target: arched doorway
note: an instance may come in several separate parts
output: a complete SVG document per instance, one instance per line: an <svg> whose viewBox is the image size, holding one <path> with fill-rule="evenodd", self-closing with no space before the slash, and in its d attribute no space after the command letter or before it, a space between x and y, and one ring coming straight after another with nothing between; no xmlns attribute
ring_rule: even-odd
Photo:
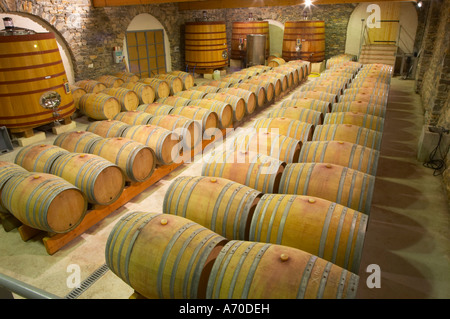
<svg viewBox="0 0 450 319"><path fill-rule="evenodd" d="M50 32L54 33L56 38L57 43L68 80L70 84L74 84L74 71L73 64L70 51L65 41L53 27L45 21L38 17L30 14L22 13L0 13L0 19L3 19L5 17L9 17L13 19L15 27L17 27L29 29L39 33Z"/></svg>
<svg viewBox="0 0 450 319"><path fill-rule="evenodd" d="M123 49L124 58L128 67L130 72L138 74L142 77L150 77L155 74L171 72L171 60L169 39L166 31L162 24L152 15L145 13L134 17L127 28L126 35L124 39Z"/></svg>

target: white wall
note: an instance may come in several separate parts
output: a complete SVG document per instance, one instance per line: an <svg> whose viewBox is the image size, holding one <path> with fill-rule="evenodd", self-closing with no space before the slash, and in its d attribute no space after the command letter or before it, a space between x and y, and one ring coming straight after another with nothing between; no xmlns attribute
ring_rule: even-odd
<svg viewBox="0 0 450 319"><path fill-rule="evenodd" d="M361 33L363 25L360 19L367 19L370 13L366 12L367 8L371 3L360 3L353 11L350 17L347 29L346 46L345 53L349 54L358 55L359 51L361 37ZM406 54L413 52L414 42L418 24L418 19L416 10L413 3L401 3L400 15L399 20L403 30L402 37L405 43L401 43L401 48L406 50ZM412 39L407 36L406 32L411 35Z"/></svg>
<svg viewBox="0 0 450 319"><path fill-rule="evenodd" d="M4 13L0 13L1 26L0 29L4 29L2 18L7 17L12 17L15 27L19 27L29 29L39 33L47 32L51 32L55 33L57 43L69 83L72 84L74 83L74 77L73 66L72 61L70 57L70 52L62 38L57 34L53 28L43 21L37 17L30 15L24 14Z"/></svg>
<svg viewBox="0 0 450 319"><path fill-rule="evenodd" d="M162 29L164 33L165 56L167 72L172 72L172 67L170 51L170 44L167 33L162 24L154 16L144 13L146 14L140 14L134 17L128 26L127 31L153 30L158 29ZM128 66L128 58L127 51L126 38L125 36L123 46L123 54L126 61L126 65Z"/></svg>
<svg viewBox="0 0 450 319"><path fill-rule="evenodd" d="M276 55L280 57L282 56L283 37L284 33L284 24L279 22L275 20L265 20L269 22L269 26L270 48L270 55Z"/></svg>

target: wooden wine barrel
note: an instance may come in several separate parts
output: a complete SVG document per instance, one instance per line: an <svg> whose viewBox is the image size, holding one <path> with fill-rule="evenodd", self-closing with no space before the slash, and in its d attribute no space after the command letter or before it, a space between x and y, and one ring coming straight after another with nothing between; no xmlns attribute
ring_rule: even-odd
<svg viewBox="0 0 450 319"><path fill-rule="evenodd" d="M79 103L79 108L82 113L91 118L95 120L104 120L111 119L121 111L121 106L118 100L114 97L110 95L103 93L87 93L80 98Z"/></svg>
<svg viewBox="0 0 450 319"><path fill-rule="evenodd" d="M81 97L82 96L87 93L84 89L73 85L70 86L70 87L72 94L74 100L75 106L78 110L79 107L79 100Z"/></svg>
<svg viewBox="0 0 450 319"><path fill-rule="evenodd" d="M313 196L321 198L349 207L362 213L369 214L371 206L373 192L375 181L375 177L350 168L339 165L327 163L291 163L286 165L281 178L279 190L279 194L292 194Z"/></svg>
<svg viewBox="0 0 450 319"><path fill-rule="evenodd" d="M376 87L363 87L349 88L344 91L343 94L352 94L365 93L369 94L385 96L387 97L389 90L389 88L387 88L379 86L374 86Z"/></svg>
<svg viewBox="0 0 450 319"><path fill-rule="evenodd" d="M322 62L325 58L325 21L320 21L303 20L301 21L286 21L284 31L283 42L282 57L287 61L299 59L314 62ZM296 49L298 41L301 45L298 51Z"/></svg>
<svg viewBox="0 0 450 319"><path fill-rule="evenodd" d="M169 73L180 78L183 84L183 90L187 90L194 86L195 82L194 76L191 74L187 72L181 71L173 71Z"/></svg>
<svg viewBox="0 0 450 319"><path fill-rule="evenodd" d="M211 157L206 160L202 167L202 176L220 177L229 179L257 190L264 193L273 193L278 191L279 181L283 171L285 163L275 158L253 152L246 152L230 150L224 150L217 152L212 152Z"/></svg>
<svg viewBox="0 0 450 319"><path fill-rule="evenodd" d="M321 258L298 249L282 245L245 241L231 240L224 247L214 262L208 282L206 295L206 299L355 299L359 280L359 276Z"/></svg>
<svg viewBox="0 0 450 319"><path fill-rule="evenodd" d="M166 81L169 85L170 89L170 94L173 95L183 90L183 83L181 79L177 76L169 74L158 74L153 77L155 78Z"/></svg>
<svg viewBox="0 0 450 319"><path fill-rule="evenodd" d="M54 141L54 145L66 150L69 152L80 153L90 153L91 148L94 144L103 139L104 138L92 132L84 131L73 131L71 132L67 132L59 134Z"/></svg>
<svg viewBox="0 0 450 319"><path fill-rule="evenodd" d="M245 115L245 103L244 99L238 96L233 95L225 93L207 93L204 98L207 99L211 99L223 102L231 105L233 110L233 120L235 121L239 121L243 119Z"/></svg>
<svg viewBox="0 0 450 319"><path fill-rule="evenodd" d="M220 80L214 80L207 83L210 86L216 86L220 88L226 88L231 86L236 82L232 82L227 80L222 79Z"/></svg>
<svg viewBox="0 0 450 319"><path fill-rule="evenodd" d="M14 176L22 174L28 174L29 172L21 166L16 164L4 161L0 161L0 212L4 213L8 212L6 208L4 206L1 199L1 194L3 187L8 180Z"/></svg>
<svg viewBox="0 0 450 319"><path fill-rule="evenodd" d="M311 62L309 61L298 59L299 60L295 60L287 61L287 65L293 66L297 68L299 68L300 67L303 71L303 77L306 78L311 72Z"/></svg>
<svg viewBox="0 0 450 319"><path fill-rule="evenodd" d="M219 129L229 128L233 121L233 110L232 106L228 103L222 102L217 100L209 99L197 99L195 100L191 100L188 105L193 106L205 108L213 112L214 112L218 115L219 123Z"/></svg>
<svg viewBox="0 0 450 319"><path fill-rule="evenodd" d="M52 166L57 158L70 152L60 147L54 145L44 144L31 144L33 145L26 146L19 150L19 151L16 155L14 162L15 164L19 165L28 171L32 172L51 173Z"/></svg>
<svg viewBox="0 0 450 319"><path fill-rule="evenodd" d="M298 99L305 98L305 97L324 101L329 103L333 103L338 102L339 98L339 96L335 94L333 94L327 93L323 91L314 90L311 90L307 91L301 92L296 92L292 94L291 98L294 99Z"/></svg>
<svg viewBox="0 0 450 319"><path fill-rule="evenodd" d="M175 96L180 97L187 99L200 99L204 97L207 93L208 92L203 92L205 91L190 89L192 90L183 91L176 93Z"/></svg>
<svg viewBox="0 0 450 319"><path fill-rule="evenodd" d="M101 205L107 205L112 203L117 200L122 193L124 188L125 180L124 176L121 170L118 166L99 156L85 153L68 153L57 158L54 162L51 169L51 174L58 176L64 179L74 185L82 191L89 203Z"/></svg>
<svg viewBox="0 0 450 319"><path fill-rule="evenodd" d="M227 238L232 238L246 240L248 236L250 223L253 215L254 210L262 193L249 187L227 179L218 177L188 176L181 176L173 181L165 194L163 206L163 213L177 215L191 220Z"/></svg>
<svg viewBox="0 0 450 319"><path fill-rule="evenodd" d="M351 168L367 174L376 175L377 168L380 152L377 150L371 148L348 142L340 141L313 141L309 142L305 142L303 145L300 153L298 162L306 162L310 163L314 162L321 163L328 163L335 164Z"/></svg>
<svg viewBox="0 0 450 319"><path fill-rule="evenodd" d="M75 86L81 87L82 88L88 93L99 93L106 89L107 88L106 85L98 81L89 79L85 79L87 80L81 80L77 82L75 82Z"/></svg>
<svg viewBox="0 0 450 319"><path fill-rule="evenodd" d="M53 233L65 233L70 231L80 224L86 213L87 207L87 202L82 192L72 184L57 176L51 174L41 173L24 173L15 175L7 181L2 190L2 202L6 209L23 224L32 228Z"/></svg>
<svg viewBox="0 0 450 319"><path fill-rule="evenodd" d="M295 106L287 107L286 105L281 107L275 108L270 112L267 115L268 118L279 118L283 117L296 120L303 122L309 123L315 125L319 125L323 123L324 116L321 112L306 108Z"/></svg>
<svg viewBox="0 0 450 319"><path fill-rule="evenodd" d="M193 90L194 91L200 91L205 93L218 93L221 88L217 86L214 86L205 84L203 85L195 86L189 89L189 91Z"/></svg>
<svg viewBox="0 0 450 319"><path fill-rule="evenodd" d="M266 95L265 88L261 86L249 83L239 83L233 85L232 88L236 88L246 90L251 92L255 95L257 103L256 102L257 107L263 107L266 101Z"/></svg>
<svg viewBox="0 0 450 319"><path fill-rule="evenodd" d="M204 73L205 71L219 69L226 67L228 64L228 53L226 27L225 21L206 21L202 22L185 22L185 60L186 66L190 71L195 70L195 72Z"/></svg>
<svg viewBox="0 0 450 319"><path fill-rule="evenodd" d="M134 111L121 112L112 119L117 120L123 122L130 125L143 125L150 124L151 120L154 116L150 114L143 111L134 110Z"/></svg>
<svg viewBox="0 0 450 319"><path fill-rule="evenodd" d="M131 125L125 123L120 121L110 119L102 121L97 121L90 123L85 130L94 133L104 138L113 137L118 137L122 135L125 130L131 126Z"/></svg>
<svg viewBox="0 0 450 319"><path fill-rule="evenodd" d="M148 104L144 104L140 105L137 109L137 111L140 111L148 113L152 115L166 115L171 113L175 107L171 105L162 104L162 103L155 102L155 103Z"/></svg>
<svg viewBox="0 0 450 319"><path fill-rule="evenodd" d="M139 78L140 79L138 75L135 74L130 72L125 72L126 71L122 72L118 72L114 74L113 75L120 78L121 79L125 82L131 82L133 83L138 82Z"/></svg>
<svg viewBox="0 0 450 319"><path fill-rule="evenodd" d="M243 99L245 103L245 113L247 114L251 114L255 111L257 106L256 95L251 91L243 89L237 88L221 88L218 93L223 93L233 95L239 97Z"/></svg>
<svg viewBox="0 0 450 319"><path fill-rule="evenodd" d="M358 112L380 117L385 118L386 114L386 106L382 106L358 100L359 101L350 101L346 102L334 103L332 108L332 112Z"/></svg>
<svg viewBox="0 0 450 319"><path fill-rule="evenodd" d="M289 99L284 100L281 104L280 107L299 107L311 109L319 112L323 114L325 114L332 111L332 103L325 101L315 99L306 97L302 97L304 98L295 98L288 100Z"/></svg>
<svg viewBox="0 0 450 319"><path fill-rule="evenodd" d="M271 67L275 68L285 64L286 62L283 58L279 57L275 58L273 58L269 63L268 61L268 66Z"/></svg>
<svg viewBox="0 0 450 319"><path fill-rule="evenodd" d="M202 132L207 133L204 135L208 136L209 133L213 133L209 129L213 130L219 127L219 119L217 113L201 107L192 106L188 105L188 106L177 107L172 110L171 114L179 115L196 121L201 124Z"/></svg>
<svg viewBox="0 0 450 319"><path fill-rule="evenodd" d="M314 130L314 125L297 120L291 119L284 117L279 118L260 118L255 121L254 126L257 129L264 129L272 133L288 136L295 139L299 140L303 142L310 141L312 138ZM276 132L278 129L278 133Z"/></svg>
<svg viewBox="0 0 450 319"><path fill-rule="evenodd" d="M256 85L256 86L264 88L265 98L265 102L270 102L277 96L275 92L275 85L270 81L258 79L251 79L242 84ZM241 88L245 88L243 85L239 84L235 86Z"/></svg>
<svg viewBox="0 0 450 319"><path fill-rule="evenodd" d="M97 77L95 80L99 82L104 84L107 88L116 88L121 86L124 82L125 81L120 78L115 76L109 75L104 75Z"/></svg>
<svg viewBox="0 0 450 319"><path fill-rule="evenodd" d="M168 97L170 94L170 88L169 84L165 81L160 79L154 78L143 78L145 79L140 79L138 82L144 83L150 85L153 89L155 93L155 99L158 99Z"/></svg>
<svg viewBox="0 0 450 319"><path fill-rule="evenodd" d="M389 85L385 83L369 81L365 81L360 79L361 80L357 80L353 81L352 82L349 86L349 88L379 88L385 90L386 92L390 92L389 91L390 86Z"/></svg>
<svg viewBox="0 0 450 319"><path fill-rule="evenodd" d="M73 97L70 91L68 80L57 44L54 33L36 33L36 34L0 36L0 126L4 126L11 130L19 132L25 129L36 127L53 122L57 119L68 118L74 113L76 109ZM57 109L58 115L51 109L45 109L40 104L40 99L43 94L52 90L61 96L61 101Z"/></svg>
<svg viewBox="0 0 450 319"><path fill-rule="evenodd" d="M246 59L247 51L247 35L252 34L260 34L266 36L266 46L265 57L267 58L270 53L270 45L269 22L267 21L236 21L232 23L231 53L231 59L235 59L240 60ZM241 41L243 43L242 50L238 48Z"/></svg>
<svg viewBox="0 0 450 319"><path fill-rule="evenodd" d="M275 77L264 74L249 80L246 82L257 84L261 83L266 89L266 93L269 89L267 87L267 82L273 84L274 91L274 96L277 97L282 93L282 84L281 80ZM266 94L266 98L268 99L268 97Z"/></svg>
<svg viewBox="0 0 450 319"><path fill-rule="evenodd" d="M118 100L121 106L121 110L124 111L131 111L136 110L140 103L140 101L139 97L135 91L121 87L116 87L114 88L108 88L102 91L102 93L104 93L114 97Z"/></svg>
<svg viewBox="0 0 450 319"><path fill-rule="evenodd" d="M205 297L206 283L211 268L210 264L216 257L220 250L227 241L224 237L188 219L179 216L167 214L139 212L132 212L121 218L116 224L110 234L106 243L105 254L106 263L109 269L137 292L146 298L171 299L181 298L186 299L200 299Z"/></svg>
<svg viewBox="0 0 450 319"><path fill-rule="evenodd" d="M328 83L324 83L317 81L314 81L310 82L303 85L295 92L316 91L325 92L329 94L332 94L337 96L342 95L344 90L342 85L338 84L337 85L332 83L332 82Z"/></svg>
<svg viewBox="0 0 450 319"><path fill-rule="evenodd" d="M151 177L156 167L156 156L153 150L149 147L141 143L126 138L118 137L106 138L99 141L94 144L90 151L90 153L101 157L117 165L122 171L127 181L138 182L143 182Z"/></svg>
<svg viewBox="0 0 450 319"><path fill-rule="evenodd" d="M265 75L263 76L277 78L280 82L281 92L286 92L291 86L290 82L289 81L289 76L286 74L281 73L272 71L270 71L263 74Z"/></svg>
<svg viewBox="0 0 450 319"><path fill-rule="evenodd" d="M315 126L314 134L311 141L325 141L329 140L344 141L357 144L375 149L380 151L382 137L382 133L374 130L372 130L355 125L347 124L326 124L322 125Z"/></svg>
<svg viewBox="0 0 450 319"><path fill-rule="evenodd" d="M169 97L158 99L157 102L158 103L169 105L171 105L177 107L188 105L191 100L190 99L179 96L169 96Z"/></svg>
<svg viewBox="0 0 450 319"><path fill-rule="evenodd" d="M258 203L251 222L249 241L271 243L296 248L320 257L354 273L358 274L368 220L368 216L345 206L321 198L301 195L265 194Z"/></svg>
<svg viewBox="0 0 450 319"><path fill-rule="evenodd" d="M362 101L371 104L382 106L386 106L387 104L388 96L386 95L376 95L369 93L359 92L361 93L344 94L340 96L338 102L358 101Z"/></svg>
<svg viewBox="0 0 450 319"><path fill-rule="evenodd" d="M348 75L342 76L338 74L334 73L322 73L320 77L315 80L314 79L314 83L322 84L323 86L324 82L327 86L329 82L330 84L334 86L339 86L343 88L343 89L347 89L351 84L352 80L352 76Z"/></svg>
<svg viewBox="0 0 450 319"><path fill-rule="evenodd" d="M365 113L349 112L333 112L325 115L324 124L350 124L359 126L377 131L382 132L384 127L384 118L371 115Z"/></svg>
<svg viewBox="0 0 450 319"><path fill-rule="evenodd" d="M288 79L288 84L289 88L293 88L291 87L296 86L299 84L300 80L299 74L297 69L292 67L282 65L273 69L272 72L280 73L286 75Z"/></svg>
<svg viewBox="0 0 450 319"><path fill-rule="evenodd" d="M161 115L152 117L149 124L159 126L174 132L181 137L182 142L183 146L186 150L190 150L195 148L202 140L202 130L201 125L197 122L193 120L180 115L174 114L172 113L168 115Z"/></svg>
<svg viewBox="0 0 450 319"><path fill-rule="evenodd" d="M153 103L155 99L155 92L151 85L139 82L128 82L123 84L120 87L134 91L137 95L139 99L139 103L142 104L146 104Z"/></svg>
<svg viewBox="0 0 450 319"><path fill-rule="evenodd" d="M134 140L150 147L155 153L157 160L157 164L162 165L168 165L173 163L179 156L181 146L180 143L180 137L175 133L162 127L149 124L145 125L139 125L131 126L122 133L122 137L128 138Z"/></svg>
<svg viewBox="0 0 450 319"><path fill-rule="evenodd" d="M257 131L254 131L237 135L233 140L232 145L234 150L239 151L249 151L269 156L280 160L287 163L298 162L300 151L302 146L302 142L287 136L275 134L269 132Z"/></svg>

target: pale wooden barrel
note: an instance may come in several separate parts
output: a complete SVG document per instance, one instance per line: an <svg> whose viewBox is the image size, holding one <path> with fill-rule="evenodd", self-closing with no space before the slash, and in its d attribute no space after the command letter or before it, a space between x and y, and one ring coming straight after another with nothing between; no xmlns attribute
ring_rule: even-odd
<svg viewBox="0 0 450 319"><path fill-rule="evenodd" d="M217 93L221 89L220 87L206 84L202 85L196 86L194 86L189 89L189 91L200 91L205 93Z"/></svg>
<svg viewBox="0 0 450 319"><path fill-rule="evenodd" d="M138 111L142 111L153 115L164 115L169 114L172 112L175 107L171 105L161 104L163 103L154 102L156 103L146 104L141 104L137 109Z"/></svg>
<svg viewBox="0 0 450 319"><path fill-rule="evenodd" d="M114 97L110 95L103 93L87 93L80 98L79 103L79 108L82 113L91 118L95 120L104 120L111 119L117 114L121 111L121 106L118 100Z"/></svg>
<svg viewBox="0 0 450 319"><path fill-rule="evenodd" d="M299 162L307 162L330 163L348 167L372 175L376 175L377 168L380 152L374 149L353 143L341 141L311 141L303 144L299 157Z"/></svg>
<svg viewBox="0 0 450 319"><path fill-rule="evenodd" d="M218 93L223 93L233 95L239 97L243 99L245 103L245 113L247 114L251 114L255 111L257 106L256 95L252 91L239 88L223 88L219 89Z"/></svg>
<svg viewBox="0 0 450 319"><path fill-rule="evenodd" d="M75 86L81 87L82 88L88 93L99 93L105 89L106 89L106 85L98 81L89 79L85 79L87 80L82 80L75 82Z"/></svg>
<svg viewBox="0 0 450 319"><path fill-rule="evenodd" d="M104 75L97 77L95 80L99 82L104 84L107 88L116 88L121 86L124 82L125 81L120 78L115 76L109 75Z"/></svg>
<svg viewBox="0 0 450 319"><path fill-rule="evenodd" d="M107 119L109 120L97 121L90 123L85 130L94 133L100 136L105 138L112 137L118 137L122 135L125 130L131 126L131 125L125 123L117 120Z"/></svg>
<svg viewBox="0 0 450 319"><path fill-rule="evenodd" d="M131 126L122 133L122 137L128 138L134 140L150 147L155 153L157 160L157 164L162 165L167 165L171 164L179 157L180 147L180 137L175 133L162 127L155 126L155 125L148 124L146 125L139 125Z"/></svg>
<svg viewBox="0 0 450 319"><path fill-rule="evenodd" d="M266 90L266 92L271 89L267 88L268 84L266 83L270 83L273 85L274 91L274 97L279 97L282 92L282 84L281 80L273 76L265 75L267 74L263 74L245 81L247 82L257 84L261 83L261 84L265 86ZM267 95L266 98L268 99Z"/></svg>
<svg viewBox="0 0 450 319"><path fill-rule="evenodd" d="M118 72L113 75L120 78L125 82L136 82L140 79L139 76L133 73L129 72Z"/></svg>
<svg viewBox="0 0 450 319"><path fill-rule="evenodd" d="M332 111L332 103L325 101L315 99L306 97L302 97L304 98L293 98L289 100L289 99L283 101L280 106L283 107L296 107L294 106L311 109L322 113L325 114Z"/></svg>
<svg viewBox="0 0 450 319"><path fill-rule="evenodd" d="M46 144L31 144L33 145L26 146L19 150L14 160L14 163L24 168L28 171L34 172L51 173L52 167L57 158L70 152L58 146Z"/></svg>
<svg viewBox="0 0 450 319"><path fill-rule="evenodd" d="M54 141L54 145L66 150L70 152L81 153L90 153L91 147L97 142L103 139L101 136L91 132L85 131L73 131L71 132L66 132L58 135Z"/></svg>
<svg viewBox="0 0 450 319"><path fill-rule="evenodd" d="M302 146L302 142L293 138L287 136L275 134L268 132L258 131L254 131L249 133L240 134L235 137L232 142L232 146L234 150L247 152L245 151L255 152L275 158L287 163L298 162L299 156Z"/></svg>
<svg viewBox="0 0 450 319"><path fill-rule="evenodd" d="M204 98L207 93L203 91L191 89L192 90L183 91L176 93L175 96L176 96L191 100L194 99L200 99Z"/></svg>
<svg viewBox="0 0 450 319"><path fill-rule="evenodd" d="M368 220L368 216L345 206L318 197L297 195L275 194L265 194L258 203L251 222L249 241L263 242L293 247L320 257L354 273L358 273L361 259Z"/></svg>
<svg viewBox="0 0 450 319"><path fill-rule="evenodd" d="M268 118L279 118L283 117L296 120L303 122L309 123L315 125L319 125L323 123L324 117L323 113L312 109L295 106L287 107L289 106L283 106L281 107L275 108L270 112L267 115Z"/></svg>
<svg viewBox="0 0 450 319"><path fill-rule="evenodd" d="M202 130L201 125L197 122L193 120L180 115L175 114L171 113L172 114L166 115L153 116L150 120L149 124L159 126L174 132L181 137L182 143L185 149L190 150L195 148L202 140Z"/></svg>
<svg viewBox="0 0 450 319"><path fill-rule="evenodd" d="M154 78L143 78L145 79L140 79L138 82L144 83L150 85L153 89L155 93L155 99L158 99L168 97L170 94L170 88L169 84L165 81L160 79Z"/></svg>
<svg viewBox="0 0 450 319"><path fill-rule="evenodd" d="M170 89L170 94L174 95L178 92L182 91L183 89L183 83L181 79L177 76L169 74L158 74L153 77L155 78L166 81L169 85Z"/></svg>
<svg viewBox="0 0 450 319"><path fill-rule="evenodd" d="M235 88L247 90L255 94L256 99L257 103L257 107L263 107L266 101L266 92L264 87L257 85L249 83L239 83L231 86Z"/></svg>
<svg viewBox="0 0 450 319"><path fill-rule="evenodd" d="M355 298L359 280L359 276L321 258L298 249L282 245L245 241L231 240L224 247L214 262L208 282L206 298L211 299L351 299Z"/></svg>
<svg viewBox="0 0 450 319"><path fill-rule="evenodd" d="M262 193L244 185L224 178L216 177L190 176L181 176L174 180L169 187L164 198L163 209L163 213L177 215L191 220L198 223L227 238L232 238L246 240L248 236L250 223L253 215L254 210Z"/></svg>
<svg viewBox="0 0 450 319"><path fill-rule="evenodd" d="M118 199L122 193L124 188L125 180L124 176L121 170L118 166L99 156L85 153L68 153L57 158L54 162L51 169L51 174L61 177L74 185L81 190L86 197L89 203L101 205L107 205L112 203Z"/></svg>
<svg viewBox="0 0 450 319"><path fill-rule="evenodd" d="M319 197L348 207L363 213L369 214L371 206L375 177L350 168L339 165L327 163L291 163L286 165L281 178L279 190L279 194L288 194L305 195Z"/></svg>
<svg viewBox="0 0 450 319"><path fill-rule="evenodd" d="M320 100L325 101L329 103L333 103L338 102L339 98L339 96L335 94L328 93L323 91L313 90L310 90L301 92L303 91L293 93L291 97L293 99L300 99L305 97Z"/></svg>
<svg viewBox="0 0 450 319"><path fill-rule="evenodd" d="M361 92L357 92L359 93L352 93L348 94L346 93L340 96L338 102L359 101L363 101L367 103L376 105L385 106L387 105L388 96L384 95L376 95L369 93Z"/></svg>
<svg viewBox="0 0 450 319"><path fill-rule="evenodd" d="M79 100L83 95L87 93L83 88L72 85L70 87L74 101L75 105L78 110L79 107Z"/></svg>
<svg viewBox="0 0 450 319"><path fill-rule="evenodd" d="M234 95L223 93L207 93L204 98L207 99L211 99L227 103L231 105L233 110L233 119L234 121L238 121L242 120L245 115L245 102L243 98Z"/></svg>
<svg viewBox="0 0 450 319"><path fill-rule="evenodd" d="M127 181L138 182L142 182L149 179L152 175L156 166L156 156L153 150L149 147L141 143L125 138L117 137L102 139L94 144L89 153L102 157L115 164L121 169Z"/></svg>
<svg viewBox="0 0 450 319"><path fill-rule="evenodd" d="M158 103L169 105L176 107L188 105L190 101L193 101L190 99L179 96L169 96L165 98L158 99L157 102Z"/></svg>
<svg viewBox="0 0 450 319"><path fill-rule="evenodd" d="M143 125L150 124L151 121L153 117L154 116L150 114L143 111L136 110L132 111L122 112L116 115L113 119L116 120L123 122L130 125Z"/></svg>
<svg viewBox="0 0 450 319"><path fill-rule="evenodd" d="M377 105L362 101L358 100L359 101L350 101L346 102L334 103L332 107L332 112L358 112L380 117L385 118L386 114L386 106Z"/></svg>
<svg viewBox="0 0 450 319"><path fill-rule="evenodd" d="M275 88L274 84L270 81L254 78L256 79L250 79L243 83L243 84L247 84L254 85L264 88L265 97L265 101L267 102L271 102L277 96L275 92ZM239 84L234 87L245 88L243 85Z"/></svg>
<svg viewBox="0 0 450 319"><path fill-rule="evenodd" d="M253 152L248 152L229 150L224 151L212 152L209 158L205 162L202 167L202 176L209 176L226 178L245 185L264 193L278 192L279 181L283 171L285 163L275 158Z"/></svg>
<svg viewBox="0 0 450 319"><path fill-rule="evenodd" d="M102 93L104 93L114 97L118 100L121 106L121 110L124 111L129 111L136 110L140 103L139 95L138 97L137 93L132 90L121 87L116 87L114 88L108 88L102 91Z"/></svg>
<svg viewBox="0 0 450 319"><path fill-rule="evenodd" d="M365 128L382 132L384 127L384 118L364 113L352 112L333 112L325 115L324 124L350 124L360 126Z"/></svg>
<svg viewBox="0 0 450 319"><path fill-rule="evenodd" d="M289 74L285 74L280 72L270 71L267 72L263 74L266 76L268 76L276 78L281 81L281 91L284 92L291 88L293 80L290 76Z"/></svg>
<svg viewBox="0 0 450 319"><path fill-rule="evenodd" d="M219 119L217 113L201 107L192 106L188 105L188 106L177 107L172 109L171 114L179 115L196 121L201 124L202 131L208 135L209 129L215 129L219 127Z"/></svg>
<svg viewBox="0 0 450 319"><path fill-rule="evenodd" d="M343 91L343 94L353 94L364 93L376 95L387 96L389 92L389 87L373 86L375 87L356 87L348 88Z"/></svg>
<svg viewBox="0 0 450 319"><path fill-rule="evenodd" d="M264 129L267 131L277 134L288 136L295 139L299 140L303 142L310 141L312 138L314 130L314 125L297 120L291 119L284 117L279 118L260 118L255 121L254 126L257 129Z"/></svg>
<svg viewBox="0 0 450 319"><path fill-rule="evenodd" d="M3 187L8 180L14 176L22 174L28 174L28 171L21 166L16 164L4 161L0 161L0 212L5 213L7 213L7 209L4 206L1 199L1 194Z"/></svg>
<svg viewBox="0 0 450 319"><path fill-rule="evenodd" d="M193 75L187 72L181 71L173 71L169 74L179 77L182 81L183 85L183 90L187 90L194 86L195 80Z"/></svg>
<svg viewBox="0 0 450 319"><path fill-rule="evenodd" d="M357 144L375 149L380 150L382 138L382 133L377 131L350 124L323 124L315 127L314 134L311 141L322 141L331 140L344 141Z"/></svg>
<svg viewBox="0 0 450 319"><path fill-rule="evenodd" d="M268 61L268 66L273 68L278 67L285 64L286 62L283 58L279 57L275 58L273 58L269 63Z"/></svg>
<svg viewBox="0 0 450 319"><path fill-rule="evenodd" d="M231 105L227 103L212 99L197 99L195 100L191 100L188 105L193 106L205 108L217 114L219 119L219 128L221 129L228 128L233 122L233 109Z"/></svg>
<svg viewBox="0 0 450 319"><path fill-rule="evenodd" d="M206 284L211 267L209 265L216 257L220 250L227 241L224 237L188 219L179 216L167 214L140 212L133 212L124 216L116 223L107 240L105 250L105 260L109 269L137 292L146 298L169 299L183 298L190 299L205 298Z"/></svg>
<svg viewBox="0 0 450 319"><path fill-rule="evenodd" d="M20 221L25 225L33 228L52 233L66 233L78 226L85 216L87 208L87 202L82 192L72 184L61 178L52 174L40 173L26 173L16 175L9 179L2 189L2 202L6 209Z"/></svg>
<svg viewBox="0 0 450 319"><path fill-rule="evenodd" d="M306 83L299 88L298 88L297 92L314 91L319 91L338 96L342 94L343 94L344 89L342 85L341 84L327 83L312 81L313 82Z"/></svg>
<svg viewBox="0 0 450 319"><path fill-rule="evenodd" d="M303 78L306 78L311 72L311 63L310 61L302 60L292 60L287 62L288 65L292 65L296 67L301 67L303 71Z"/></svg>
<svg viewBox="0 0 450 319"><path fill-rule="evenodd" d="M146 104L153 103L155 99L155 92L151 85L139 82L128 82L121 85L122 88L128 89L134 91L138 96L140 105L141 104Z"/></svg>

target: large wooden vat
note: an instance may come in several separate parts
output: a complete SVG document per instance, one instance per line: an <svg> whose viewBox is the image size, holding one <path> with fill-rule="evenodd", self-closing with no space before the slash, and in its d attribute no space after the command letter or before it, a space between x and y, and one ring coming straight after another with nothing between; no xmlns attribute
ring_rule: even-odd
<svg viewBox="0 0 450 319"><path fill-rule="evenodd" d="M55 37L54 33L39 33L23 35L0 36L0 126L5 126L13 132L40 126L64 118L69 118L75 111L75 103L69 86L67 77ZM55 92L60 95L61 101L55 112L53 109L46 109L40 105L41 96L48 92Z"/></svg>
<svg viewBox="0 0 450 319"><path fill-rule="evenodd" d="M303 21L289 21L285 22L282 56L286 61L301 59L312 62L322 62L325 58L325 25L324 21L310 21L307 20ZM300 44L298 52L296 48L299 43Z"/></svg>
<svg viewBox="0 0 450 319"><path fill-rule="evenodd" d="M199 73L211 70L223 68L228 65L228 53L227 44L226 25L224 21L206 22L187 22L185 25L185 63L189 70L194 70Z"/></svg>
<svg viewBox="0 0 450 319"><path fill-rule="evenodd" d="M260 34L266 36L266 50L265 54L266 58L269 56L270 50L270 46L269 25L268 21L237 21L232 23L231 55L231 59L242 60L246 58L247 52L247 35L252 34ZM241 42L241 50L239 46Z"/></svg>

